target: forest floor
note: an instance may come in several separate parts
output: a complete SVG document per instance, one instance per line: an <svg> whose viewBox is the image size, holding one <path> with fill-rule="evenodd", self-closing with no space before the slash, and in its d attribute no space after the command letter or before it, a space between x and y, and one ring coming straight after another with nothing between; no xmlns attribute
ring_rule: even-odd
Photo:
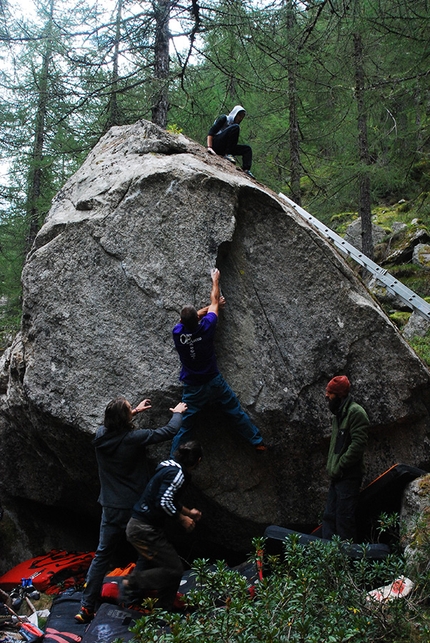
<svg viewBox="0 0 430 643"><path fill-rule="evenodd" d="M406 258L400 252L409 242L412 248L417 233L427 230L430 237L430 200L426 194L421 194L415 201L402 200L396 203L388 205L380 205L372 210L372 223L384 229L386 235L379 244L375 245L375 262L382 266L402 283L430 304L430 265L414 263L411 257ZM409 309L398 305L390 299L377 299L384 310L402 333L413 312ZM424 335L410 338L407 341L423 361L430 367L430 322L429 329ZM344 212L330 217L329 226L340 235L344 236L349 225L357 219L357 213L351 212ZM396 227L400 223L406 226L401 232L395 233ZM388 257L394 255L399 250L399 258L390 262Z"/></svg>

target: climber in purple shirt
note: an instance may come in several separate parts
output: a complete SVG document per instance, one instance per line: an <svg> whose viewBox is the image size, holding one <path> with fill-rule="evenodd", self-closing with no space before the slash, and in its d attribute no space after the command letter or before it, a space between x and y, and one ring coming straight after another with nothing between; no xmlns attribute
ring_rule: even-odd
<svg viewBox="0 0 430 643"><path fill-rule="evenodd" d="M180 378L183 384L183 392L182 401L188 406L183 416L182 426L172 442L172 454L176 451L180 444L192 439L194 416L208 403L217 402L233 421L236 429L257 451L266 451L267 447L258 429L243 410L235 394L223 378L217 367L214 344L214 338L218 319L219 307L226 303L221 295L219 286L220 272L214 268L211 272L212 286L210 297L211 304L197 311L194 306L187 306L182 309L180 322L173 328L173 338L182 366Z"/></svg>

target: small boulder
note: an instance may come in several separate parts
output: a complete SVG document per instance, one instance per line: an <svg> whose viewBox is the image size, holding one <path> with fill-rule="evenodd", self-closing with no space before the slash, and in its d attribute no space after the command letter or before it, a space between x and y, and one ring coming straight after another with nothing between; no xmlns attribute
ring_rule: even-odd
<svg viewBox="0 0 430 643"><path fill-rule="evenodd" d="M345 235L345 240L356 248L362 251L362 230L361 219L359 218L352 223L347 227ZM383 238L387 236L386 230L378 225L372 224L372 237L374 245L376 245L381 242Z"/></svg>
<svg viewBox="0 0 430 643"><path fill-rule="evenodd" d="M402 222L393 222L391 226L392 231L394 234L401 231L406 229L407 228L407 224Z"/></svg>
<svg viewBox="0 0 430 643"><path fill-rule="evenodd" d="M416 264L428 270L430 269L430 244L424 243L419 243L414 247L412 260L414 264Z"/></svg>
<svg viewBox="0 0 430 643"><path fill-rule="evenodd" d="M425 319L424 317L415 311L414 311L410 317L408 321L403 330L403 335L408 341L414 337L424 337L429 329L430 327L430 321Z"/></svg>
<svg viewBox="0 0 430 643"><path fill-rule="evenodd" d="M412 261L414 249L418 244L425 244L430 243L430 236L428 232L425 228L418 228L414 226L403 229L393 235L389 241L386 254L382 263L385 264L403 264Z"/></svg>

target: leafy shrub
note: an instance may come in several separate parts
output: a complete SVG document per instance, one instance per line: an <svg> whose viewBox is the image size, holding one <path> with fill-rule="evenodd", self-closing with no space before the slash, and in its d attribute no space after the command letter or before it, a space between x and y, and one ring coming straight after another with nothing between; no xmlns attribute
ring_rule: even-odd
<svg viewBox="0 0 430 643"><path fill-rule="evenodd" d="M383 604L368 599L368 590L393 581L404 571L404 561L400 556L391 555L382 561L371 561L364 556L353 562L344 555L338 540L329 544L316 541L302 547L293 535L286 541L284 556L267 558L265 579L255 586L255 596L251 597L246 580L220 562L214 570L207 566L207 561L197 561L194 568L198 587L187 596L187 614L171 614L155 609L138 621L133 631L137 643L156 641L164 643L345 643L375 643L380 640L389 643L399 643L403 641L428 641L429 627L422 623L419 631L415 625L417 618L406 599L399 599ZM423 638L413 638L418 631Z"/></svg>
<svg viewBox="0 0 430 643"><path fill-rule="evenodd" d="M181 134L183 130L175 123L168 124L166 131L173 134Z"/></svg>

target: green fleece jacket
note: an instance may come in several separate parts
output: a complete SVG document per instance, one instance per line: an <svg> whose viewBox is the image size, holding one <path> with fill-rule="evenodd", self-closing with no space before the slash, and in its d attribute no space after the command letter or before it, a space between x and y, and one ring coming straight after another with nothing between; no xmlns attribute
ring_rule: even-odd
<svg viewBox="0 0 430 643"><path fill-rule="evenodd" d="M327 469L329 476L333 479L339 479L348 476L362 476L364 467L363 462L364 449L367 443L369 420L365 410L348 396L338 413L334 416L332 424L332 432L327 462Z"/></svg>

